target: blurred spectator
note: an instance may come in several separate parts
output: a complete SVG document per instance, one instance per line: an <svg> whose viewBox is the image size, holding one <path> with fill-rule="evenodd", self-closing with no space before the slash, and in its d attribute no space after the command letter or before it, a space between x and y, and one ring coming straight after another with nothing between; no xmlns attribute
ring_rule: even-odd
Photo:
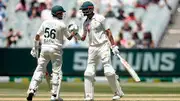
<svg viewBox="0 0 180 101"><path fill-rule="evenodd" d="M124 14L124 10L120 8L118 11L119 15L117 18L119 20L124 20L126 18Z"/></svg>
<svg viewBox="0 0 180 101"><path fill-rule="evenodd" d="M42 11L46 9L47 9L47 4L46 6L45 2L40 2L38 10L40 13L40 15Z"/></svg>
<svg viewBox="0 0 180 101"><path fill-rule="evenodd" d="M70 13L70 18L76 18L77 11L75 7L73 9L72 7L71 15Z"/></svg>
<svg viewBox="0 0 180 101"><path fill-rule="evenodd" d="M0 9L0 33L2 33L4 24L3 23L6 19L6 17L5 10L1 8Z"/></svg>
<svg viewBox="0 0 180 101"><path fill-rule="evenodd" d="M22 38L21 34L22 33L18 32L15 33L12 28L10 28L7 36L7 43L6 47L10 47L12 44L16 44L18 40Z"/></svg>
<svg viewBox="0 0 180 101"><path fill-rule="evenodd" d="M144 48L154 48L154 43L152 39L152 33L150 32L145 32L144 35L144 37L142 41L143 47Z"/></svg>
<svg viewBox="0 0 180 101"><path fill-rule="evenodd" d="M129 24L128 22L124 22L124 25L121 29L120 33L122 33L122 35L123 39L127 40L131 40L132 38L132 28Z"/></svg>
<svg viewBox="0 0 180 101"><path fill-rule="evenodd" d="M2 8L6 9L6 7L5 2L4 4L2 0L0 0L0 8Z"/></svg>
<svg viewBox="0 0 180 101"><path fill-rule="evenodd" d="M111 26L112 30L116 33L114 34L116 37L118 33L118 35L119 40L117 42L118 45L125 48L130 47L138 47L142 45L146 47L154 47L151 34L148 37L147 32L145 36L144 33L144 29L149 29L144 18L149 18L148 15L143 16L145 15L143 14L147 14L145 9L149 9L153 5L148 5L151 4L155 4L155 6L163 7L167 7L170 11L171 8L168 3L167 0L91 0L96 6L94 11L105 15L105 17L115 18L119 20L109 19L106 21L109 25L113 25L115 26ZM14 25L16 26L15 24L25 26L22 29L18 27L17 25L17 29L19 29L24 33L34 33L33 31L37 30L37 26L39 26L42 20L50 19L52 18L51 11L52 1L54 5L58 4L62 4L66 7L68 15L64 21L68 23L73 22L73 21L81 28L79 32L82 32L82 23L84 19L85 21L85 17L82 17L81 13L78 9L80 5L84 2L84 0L79 0L70 2L66 0L19 0L19 2L16 7L16 11L23 11L26 13L25 11L29 10L28 13L28 17L31 19L25 19L23 24L19 21L14 22L16 21L13 18L9 17L9 22L15 23ZM0 0L0 31L2 31L3 30L4 17L6 19L6 11L3 11L6 6L2 1L4 0ZM75 39L71 44L77 46L79 46L79 44ZM9 0L8 3L13 2L15 3L9 3L12 4L17 3L13 0ZM68 13L71 7L74 7L70 13ZM18 14L24 16L23 18L25 18L24 13L22 13ZM26 5L26 2L30 3L28 4L30 5ZM8 10L7 14L11 14ZM138 20L143 20L143 24L141 21ZM28 31L26 31L26 28L28 28ZM8 24L10 23L6 23L9 28ZM147 26L142 26L144 25L142 24L147 25ZM7 29L8 28L4 28L6 31ZM120 33L119 28L121 28ZM85 0L85 1L89 1L90 0ZM140 7L140 9L138 8L136 7ZM34 22L36 22L35 26ZM79 43L83 45L81 42ZM163 8L161 11L164 10ZM31 22L33 23L28 23Z"/></svg>
<svg viewBox="0 0 180 101"><path fill-rule="evenodd" d="M28 11L28 8L25 0L20 0L20 1L16 6L15 12L16 10L16 12L19 11Z"/></svg>
<svg viewBox="0 0 180 101"><path fill-rule="evenodd" d="M30 15L30 19L32 19L40 16L39 12L38 12L37 8L33 7L32 10L32 14Z"/></svg>
<svg viewBox="0 0 180 101"><path fill-rule="evenodd" d="M36 16L40 17L40 12L38 10L38 3L34 4L34 5L28 12L28 17L31 18L32 18L32 14L36 12ZM34 15L33 14L33 16L34 16Z"/></svg>
<svg viewBox="0 0 180 101"><path fill-rule="evenodd" d="M133 32L133 37L132 38L134 42L134 46L131 47L138 48L141 46L141 39L139 37L137 32L135 32L134 34Z"/></svg>
<svg viewBox="0 0 180 101"><path fill-rule="evenodd" d="M118 42L117 40L116 44L118 47L122 47L121 42L123 40L123 36L121 31L118 36Z"/></svg>
<svg viewBox="0 0 180 101"><path fill-rule="evenodd" d="M139 39L143 39L144 35L143 36L145 28L146 27L144 27L142 22L140 21L136 21L136 25L133 30L134 33L138 33L137 34L139 38Z"/></svg>
<svg viewBox="0 0 180 101"><path fill-rule="evenodd" d="M134 12L130 12L128 18L127 16L125 20L128 22L132 21L136 21L136 16L135 18Z"/></svg>
<svg viewBox="0 0 180 101"><path fill-rule="evenodd" d="M132 28L129 24L128 22L124 22L124 26L122 27L120 32L119 35L119 41L117 42L121 42L117 44L120 45L122 47L129 48L129 45L133 45L131 44L132 38L132 33L133 35Z"/></svg>
<svg viewBox="0 0 180 101"><path fill-rule="evenodd" d="M138 0L136 4L136 7L138 7L146 9L147 5L149 4L151 0Z"/></svg>
<svg viewBox="0 0 180 101"><path fill-rule="evenodd" d="M30 3L30 9L34 8L32 7L37 7L38 3L37 0L32 0Z"/></svg>
<svg viewBox="0 0 180 101"><path fill-rule="evenodd" d="M141 21L136 21L137 28L136 28L135 32L139 32L144 30L144 26L143 26Z"/></svg>
<svg viewBox="0 0 180 101"><path fill-rule="evenodd" d="M106 18L115 17L115 15L113 11L112 12L112 8L110 4L109 3L108 8L104 15L105 15Z"/></svg>

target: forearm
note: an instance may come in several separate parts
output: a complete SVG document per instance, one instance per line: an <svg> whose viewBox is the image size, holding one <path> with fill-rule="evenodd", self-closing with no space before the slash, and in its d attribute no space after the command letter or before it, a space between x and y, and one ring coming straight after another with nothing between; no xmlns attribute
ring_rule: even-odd
<svg viewBox="0 0 180 101"><path fill-rule="evenodd" d="M75 36L78 40L84 41L86 38L86 34L84 33L81 37L77 32Z"/></svg>
<svg viewBox="0 0 180 101"><path fill-rule="evenodd" d="M119 53L119 52L118 48L119 50L118 46L115 45L114 39L110 30L108 30L110 29L106 30L106 33L108 37L110 42L111 42L111 48L114 55L118 55Z"/></svg>
<svg viewBox="0 0 180 101"><path fill-rule="evenodd" d="M106 30L106 33L109 40L112 46L115 45L114 39L110 30L108 30L110 29Z"/></svg>
<svg viewBox="0 0 180 101"><path fill-rule="evenodd" d="M34 48L35 48L39 47L40 37L41 36L37 34L35 37L34 42Z"/></svg>
<svg viewBox="0 0 180 101"><path fill-rule="evenodd" d="M66 39L71 40L73 38L74 34L74 32L71 32L71 35Z"/></svg>
<svg viewBox="0 0 180 101"><path fill-rule="evenodd" d="M86 39L86 35L83 35L81 38L82 42L83 41Z"/></svg>

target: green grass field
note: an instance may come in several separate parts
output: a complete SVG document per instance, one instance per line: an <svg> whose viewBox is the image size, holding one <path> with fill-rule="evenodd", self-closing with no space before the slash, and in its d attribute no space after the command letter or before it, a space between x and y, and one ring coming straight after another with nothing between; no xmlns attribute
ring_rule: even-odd
<svg viewBox="0 0 180 101"><path fill-rule="evenodd" d="M121 85L125 95L121 100L122 101L180 101L180 83L122 83ZM0 83L0 101L26 101L26 91L28 87L28 82L27 84L17 83ZM63 82L61 88L61 97L66 101L83 101L84 93L84 87L83 83L71 83ZM107 83L96 83L95 86L95 101L111 101L111 99L113 95L110 88ZM35 98L34 97L34 101L49 101L50 97L50 91L46 83L44 83L40 85L39 90Z"/></svg>

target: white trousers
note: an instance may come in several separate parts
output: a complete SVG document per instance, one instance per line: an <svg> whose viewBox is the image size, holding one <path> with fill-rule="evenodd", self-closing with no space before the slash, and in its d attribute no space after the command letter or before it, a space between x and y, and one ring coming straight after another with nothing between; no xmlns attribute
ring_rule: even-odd
<svg viewBox="0 0 180 101"><path fill-rule="evenodd" d="M100 60L102 63L102 65L104 69L104 72L109 71L113 72L114 74L115 72L111 64L111 58L110 47L108 43L108 42L105 43L101 45L95 46L90 46L88 50L88 63L85 73L88 72L89 74L89 72L93 74L94 76L95 74L96 68ZM110 68L104 68L108 66Z"/></svg>
<svg viewBox="0 0 180 101"><path fill-rule="evenodd" d="M47 64L48 64L50 60L52 64L52 81L51 79L52 87L52 91L51 89L52 94L56 94L57 93L57 89L60 84L62 77L62 70L61 72L62 64L62 50L58 50L48 47L42 47L39 59L38 60L38 64L35 71L34 72L31 82L29 86L29 90L30 89L38 90L37 89L42 80L42 78L43 78L46 71Z"/></svg>
<svg viewBox="0 0 180 101"><path fill-rule="evenodd" d="M120 86L118 80L116 79L118 79L116 75L115 71L112 66L111 62L111 58L110 47L108 42L105 43L101 45L95 46L90 46L88 52L88 64L84 74L84 79L85 95L85 99L94 99L94 84L95 78L94 80L97 64L98 66L99 60L101 60L104 71L104 73L108 81L110 86L111 86L112 91L120 96L123 94L123 93Z"/></svg>

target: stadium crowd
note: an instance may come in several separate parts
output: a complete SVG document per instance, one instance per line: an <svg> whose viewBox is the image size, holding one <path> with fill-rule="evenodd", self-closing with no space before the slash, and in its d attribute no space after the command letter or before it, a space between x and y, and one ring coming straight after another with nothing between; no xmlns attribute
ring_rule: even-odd
<svg viewBox="0 0 180 101"><path fill-rule="evenodd" d="M51 19L51 7L58 4L64 6L66 9L65 21L67 24L72 23L76 23L82 30L82 23L84 19L81 12L80 13L79 7L84 0L72 0L69 3L68 0L0 0L0 47L32 47L32 40L43 20ZM121 48L154 48L154 42L151 30L148 30L144 24L143 18L146 14L147 9L152 5L155 5L161 8L167 7L171 12L171 6L169 5L167 0L91 0L95 5L95 9L96 13L100 13L106 17L106 23L105 25L110 27L113 33L117 45ZM82 42L78 41L74 38L72 41L68 41L64 40L64 47L86 47L88 46L86 42ZM82 31L80 29L80 34Z"/></svg>

